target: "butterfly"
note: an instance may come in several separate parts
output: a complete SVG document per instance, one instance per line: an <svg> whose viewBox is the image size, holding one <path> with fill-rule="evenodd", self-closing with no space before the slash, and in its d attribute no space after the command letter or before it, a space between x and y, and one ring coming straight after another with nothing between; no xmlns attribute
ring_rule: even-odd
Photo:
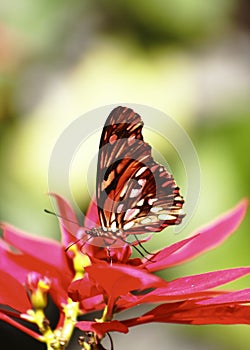
<svg viewBox="0 0 250 350"><path fill-rule="evenodd" d="M153 159L151 152L151 146L144 141L142 133L143 122L139 114L129 108L120 106L113 109L109 115L106 121L102 131L99 148L96 185L96 200L101 227L91 229L86 232L92 237L100 237L113 240L114 242L118 239L125 241L128 235L162 231L167 226L180 224L184 216L183 207L184 201L173 177L164 167Z"/></svg>

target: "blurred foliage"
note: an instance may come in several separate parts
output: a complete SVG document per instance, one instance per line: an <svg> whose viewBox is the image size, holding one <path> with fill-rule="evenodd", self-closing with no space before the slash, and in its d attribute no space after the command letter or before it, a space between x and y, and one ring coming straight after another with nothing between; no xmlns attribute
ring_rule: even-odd
<svg viewBox="0 0 250 350"><path fill-rule="evenodd" d="M215 0L207 2L194 0L184 1L186 0L167 1L155 0L157 1L149 0L145 1L141 0L135 2L131 0L122 0L118 1L108 0L109 1L102 0L102 9L110 20L108 22L107 27L112 30L116 28L121 31L133 35L142 43L146 45L152 45L172 41L175 43L188 43L203 42L212 38L225 30L230 21L230 16L235 7L235 2L230 0L223 0L219 2Z"/></svg>
<svg viewBox="0 0 250 350"><path fill-rule="evenodd" d="M144 1L118 0L53 1L43 0L21 0L0 3L0 162L1 166L0 211L1 220L8 221L24 230L38 234L60 238L56 220L43 214L43 208L50 206L46 194L48 165L53 146L64 129L76 118L89 110L106 104L134 103L152 106L170 115L185 128L194 143L200 160L202 176L202 186L199 204L192 220L178 237L166 232L156 235L147 246L152 249L184 237L199 225L204 224L237 203L241 198L249 195L249 135L250 131L249 106L250 89L249 72L249 2L245 0L177 0L173 1L149 0ZM204 255L195 261L167 272L165 277L196 273L214 269L249 264L250 237L248 233L249 215L236 234L221 247ZM243 350L250 339L246 327L187 327L183 326L181 330L190 341L192 349L212 349ZM88 205L87 185L81 180L82 170L87 171L93 155L89 151L97 152L98 143L87 147L82 167L75 178L74 191L83 209ZM175 177L182 179L181 172L175 162L175 155L169 151L165 155L175 172ZM170 326L173 331L167 337L179 338L180 326ZM163 153L160 140L152 139L154 146ZM9 350L16 348L13 338L9 343ZM245 280L236 283L237 288L245 285ZM133 339L136 343L136 332L132 332Z"/></svg>

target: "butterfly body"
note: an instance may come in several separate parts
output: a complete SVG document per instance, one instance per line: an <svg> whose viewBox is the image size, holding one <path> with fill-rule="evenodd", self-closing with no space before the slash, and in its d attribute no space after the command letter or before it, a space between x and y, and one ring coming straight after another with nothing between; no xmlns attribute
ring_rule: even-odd
<svg viewBox="0 0 250 350"><path fill-rule="evenodd" d="M104 247L108 248L108 255L110 254L109 247L116 248L123 246L125 245L123 244L131 244L131 243L127 241L127 232L121 229L118 229L114 230L114 229L98 227L99 228L84 229L84 236L80 236L79 242L84 242L83 245L84 246L86 242L91 242L91 244L95 246ZM81 239L84 237L84 240Z"/></svg>
<svg viewBox="0 0 250 350"><path fill-rule="evenodd" d="M105 229L98 227L100 228L93 228L89 230L86 230L85 233L89 235L93 238L101 238L109 240L113 240L121 238L121 239L125 239L127 235L126 234L123 230L117 230Z"/></svg>
<svg viewBox="0 0 250 350"><path fill-rule="evenodd" d="M180 194L172 175L161 165L155 162L151 154L151 146L144 141L142 134L143 123L141 117L130 108L120 106L112 110L105 123L100 140L98 159L96 190L96 198L98 211L101 227L96 229L92 229L88 231L89 235L93 237L99 237L116 241L119 237L124 241L129 234L138 234L161 231L167 226L179 224L184 216L182 208L184 202L183 198Z"/></svg>

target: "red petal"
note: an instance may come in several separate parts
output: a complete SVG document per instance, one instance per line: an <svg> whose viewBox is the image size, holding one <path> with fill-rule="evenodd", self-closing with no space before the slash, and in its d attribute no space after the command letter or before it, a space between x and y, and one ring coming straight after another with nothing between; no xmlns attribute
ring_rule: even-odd
<svg viewBox="0 0 250 350"><path fill-rule="evenodd" d="M67 201L62 197L57 194L53 193L49 193L49 195L53 197L56 201L56 202L58 209L58 214L62 217L58 217L60 224L61 231L62 235L62 243L64 247L65 247L69 246L72 242L76 241L77 234L80 227L78 221L78 220L71 206L68 201Z"/></svg>
<svg viewBox="0 0 250 350"><path fill-rule="evenodd" d="M236 291L226 293L226 294L214 297L207 300L204 300L197 303L197 304L206 305L216 304L233 303L250 303L250 288L247 288L247 289Z"/></svg>
<svg viewBox="0 0 250 350"><path fill-rule="evenodd" d="M21 231L10 225L2 223L1 227L3 230L3 236L6 242L7 242L22 252L34 257L47 264L48 263L56 268L66 268L68 264L66 255L62 246L59 242L48 238L43 238L30 235Z"/></svg>
<svg viewBox="0 0 250 350"><path fill-rule="evenodd" d="M116 302L116 311L119 312L123 311L138 305L144 304L166 302L171 302L190 300L194 300L194 301L207 299L227 292L215 291L209 291L199 292L191 294L183 294L179 296L169 295L162 293L160 293L156 290L155 294L154 291L142 296L138 295L128 295L124 297Z"/></svg>
<svg viewBox="0 0 250 350"><path fill-rule="evenodd" d="M191 301L164 304L159 306L140 317L134 319L123 321L124 324L129 327L145 323L154 322L183 323L181 324L250 324L250 306L240 305L198 305Z"/></svg>
<svg viewBox="0 0 250 350"><path fill-rule="evenodd" d="M31 305L27 296L24 286L20 284L17 280L8 274L3 271L0 270L0 283L1 287L0 298L0 304L2 304L7 305L16 310L17 310L22 313L26 312L27 310L31 308Z"/></svg>
<svg viewBox="0 0 250 350"><path fill-rule="evenodd" d="M158 271L162 269L164 269L169 266L169 257L171 260L171 255L186 245L191 241L197 238L198 235L196 235L175 243L161 250L151 257L147 257L151 259L145 262L143 266L145 266L147 270L152 272L154 271Z"/></svg>
<svg viewBox="0 0 250 350"><path fill-rule="evenodd" d="M155 288L165 285L166 283L165 281L154 275L148 273L140 269L130 266L116 264L110 265L104 263L102 264L99 263L86 267L89 277L105 290L108 295L114 298L124 295L133 290L141 290L152 287Z"/></svg>
<svg viewBox="0 0 250 350"><path fill-rule="evenodd" d="M179 264L201 254L202 253L220 244L230 235L236 230L245 216L248 205L248 200L243 199L239 204L229 211L221 216L215 221L211 224L197 230L199 232L196 235L195 239L191 240L180 249L172 253L168 258L164 260L164 267L163 264L159 267L162 268ZM150 270L150 265L146 267Z"/></svg>
<svg viewBox="0 0 250 350"><path fill-rule="evenodd" d="M244 267L240 268L236 268L209 272L202 274L195 275L179 278L173 281L169 282L167 287L159 289L164 291L164 293L168 295L177 295L179 296L183 294L190 294L202 291L205 291L227 283L250 273L250 267Z"/></svg>
<svg viewBox="0 0 250 350"><path fill-rule="evenodd" d="M17 322L13 319L10 317L9 317L4 313L0 311L0 320L1 320L20 330L20 331L25 333L34 338L40 341L42 341L42 336L28 328Z"/></svg>
<svg viewBox="0 0 250 350"><path fill-rule="evenodd" d="M104 302L103 301L103 295L97 295L95 296L90 298L86 298L84 299L80 302L80 306L81 310L85 311L85 313L87 312L91 312L99 310L103 310L105 306Z"/></svg>
<svg viewBox="0 0 250 350"><path fill-rule="evenodd" d="M112 261L126 264L128 262L130 255L131 257L132 252L132 248L129 244L125 244L120 248L110 249L110 256L112 257Z"/></svg>
<svg viewBox="0 0 250 350"><path fill-rule="evenodd" d="M99 338L102 338L107 332L116 331L124 333L128 333L128 328L122 323L116 320L112 321L106 322L96 322L84 321L80 321L76 323L76 327L86 332L91 331L89 332L93 332L97 334Z"/></svg>
<svg viewBox="0 0 250 350"><path fill-rule="evenodd" d="M26 280L27 274L32 271L37 272L44 276L46 276L51 279L52 283L50 292L51 292L53 299L59 306L61 302L67 302L67 294L66 292L69 284L73 277L73 273L72 272L67 265L55 267L46 262L40 260L35 257L28 254L17 254L12 252L4 242L0 239L0 254L1 258L0 263L0 270L6 271L21 284L24 284ZM49 256L48 259L53 259L53 256ZM33 252L34 254L37 252Z"/></svg>
<svg viewBox="0 0 250 350"><path fill-rule="evenodd" d="M97 199L93 198L89 205L84 221L84 226L90 229L90 228L94 228L100 226L100 223L98 211L96 200Z"/></svg>
<svg viewBox="0 0 250 350"><path fill-rule="evenodd" d="M132 307L135 305L143 303L147 303L178 300L193 299L213 297L222 293L224 295L218 296L219 300L223 300L225 292L215 290L211 291L211 289L229 282L250 273L250 268L236 268L225 270L217 271L196 275L179 278L166 284L166 286L157 288L150 292L144 295L130 295L118 302L118 306L120 309L124 309ZM213 298L216 300L217 297Z"/></svg>
<svg viewBox="0 0 250 350"><path fill-rule="evenodd" d="M88 276L85 275L85 277L74 281L71 283L68 289L68 293L70 298L74 301L81 301L87 298L89 298L100 294L100 292L92 281L89 280Z"/></svg>

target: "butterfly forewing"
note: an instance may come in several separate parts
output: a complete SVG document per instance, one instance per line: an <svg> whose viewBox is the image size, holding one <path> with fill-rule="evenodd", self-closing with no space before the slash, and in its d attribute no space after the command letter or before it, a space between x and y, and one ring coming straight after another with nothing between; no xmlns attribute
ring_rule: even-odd
<svg viewBox="0 0 250 350"><path fill-rule="evenodd" d="M104 230L111 230L115 233L118 229L126 231L128 234L135 233L144 233L150 231L160 231L166 226L180 223L183 216L182 210L183 200L179 193L179 189L176 184L171 174L153 159L151 153L151 147L144 140L141 132L143 125L141 117L130 108L122 107L117 107L110 114L104 126L100 142L98 159L97 180L97 202L100 220Z"/></svg>

